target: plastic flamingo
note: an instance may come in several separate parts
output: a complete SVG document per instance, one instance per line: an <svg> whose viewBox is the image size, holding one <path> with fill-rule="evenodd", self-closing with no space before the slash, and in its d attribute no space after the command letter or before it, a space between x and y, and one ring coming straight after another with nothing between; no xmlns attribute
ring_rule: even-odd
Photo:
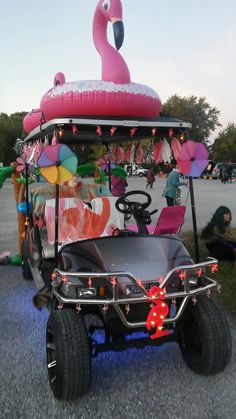
<svg viewBox="0 0 236 419"><path fill-rule="evenodd" d="M67 82L63 73L59 72L55 75L52 88L47 91L43 96L40 103L40 109L34 114L27 114L23 122L24 130L28 132L42 123L42 119L48 121L52 119L62 117L83 116L103 116L136 117L149 118L156 117L160 114L161 106L161 102L157 93L151 88L145 85L131 82L129 70L125 61L118 51L122 45L124 37L124 31L122 19L122 7L121 0L99 0L94 14L93 25L93 36L94 44L101 57L102 65L102 80L84 80ZM107 27L110 21L113 25L115 42L115 48L108 42L107 35Z"/></svg>
<svg viewBox="0 0 236 419"><path fill-rule="evenodd" d="M130 74L126 63L118 51L123 44L124 34L124 29L122 19L122 8L120 0L110 0L108 1L100 0L95 11L93 23L93 39L96 48L101 57L102 63L102 80L107 81L111 81L117 83L130 83ZM108 42L107 37L107 27L109 20L113 25L115 43L117 50ZM109 64L112 63L112 66Z"/></svg>
<svg viewBox="0 0 236 419"><path fill-rule="evenodd" d="M154 286L149 290L148 295L152 303L154 304L149 313L146 322L146 326L148 330L151 330L152 328L156 328L156 332L149 337L152 339L154 339L170 334L170 332L166 330L163 330L163 322L169 311L168 305L164 302L165 296L165 291L160 287Z"/></svg>

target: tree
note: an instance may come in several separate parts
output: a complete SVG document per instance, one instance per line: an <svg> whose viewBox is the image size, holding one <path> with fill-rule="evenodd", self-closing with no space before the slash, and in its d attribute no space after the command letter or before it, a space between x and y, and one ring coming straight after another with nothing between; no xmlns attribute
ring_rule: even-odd
<svg viewBox="0 0 236 419"><path fill-rule="evenodd" d="M23 118L26 114L26 112L19 112L9 115L2 113L0 115L0 161L4 163L4 165L9 165L9 163L15 160L16 156L14 150L14 146L16 139L21 137L22 131L22 122Z"/></svg>
<svg viewBox="0 0 236 419"><path fill-rule="evenodd" d="M236 160L236 124L234 123L229 123L227 127L222 131L219 133L213 144L211 148L211 157L213 160L220 161L231 161L235 162Z"/></svg>
<svg viewBox="0 0 236 419"><path fill-rule="evenodd" d="M181 97L177 95L172 95L163 106L163 110L168 116L176 118L181 119L192 124L192 128L190 132L190 136L193 140L207 143L208 139L212 132L216 131L216 128L222 126L219 122L219 117L220 111L215 108L213 108L206 102L206 98L204 97L197 98L196 96L185 97Z"/></svg>

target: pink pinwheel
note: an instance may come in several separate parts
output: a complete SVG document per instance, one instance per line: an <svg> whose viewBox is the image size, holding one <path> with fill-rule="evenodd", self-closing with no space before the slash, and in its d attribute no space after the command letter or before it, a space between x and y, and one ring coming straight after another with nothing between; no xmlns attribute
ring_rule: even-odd
<svg viewBox="0 0 236 419"><path fill-rule="evenodd" d="M192 177L199 177L208 164L208 158L209 154L205 144L190 140L183 144L177 160L178 166L180 167L182 174Z"/></svg>
<svg viewBox="0 0 236 419"><path fill-rule="evenodd" d="M17 172L21 172L26 170L26 165L28 169L28 171L32 173L34 171L34 167L30 164L27 163L23 158L19 157L17 157L16 160L17 164L16 169Z"/></svg>
<svg viewBox="0 0 236 419"><path fill-rule="evenodd" d="M112 158L109 158L108 154L105 155L101 158L98 160L98 163L101 169L105 171L107 169L108 169L109 164L110 164L110 168L113 169L117 166L116 165L113 161L109 160Z"/></svg>

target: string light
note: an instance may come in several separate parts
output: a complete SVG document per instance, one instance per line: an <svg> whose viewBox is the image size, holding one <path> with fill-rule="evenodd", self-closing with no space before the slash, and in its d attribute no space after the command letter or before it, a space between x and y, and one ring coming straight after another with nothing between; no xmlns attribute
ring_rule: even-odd
<svg viewBox="0 0 236 419"><path fill-rule="evenodd" d="M111 137L112 136L115 134L115 133L117 129L116 127L112 127L110 130Z"/></svg>
<svg viewBox="0 0 236 419"><path fill-rule="evenodd" d="M137 129L138 128L134 128L134 127L130 129L130 136L133 137Z"/></svg>
<svg viewBox="0 0 236 419"><path fill-rule="evenodd" d="M218 264L213 264L211 267L211 273L215 273L218 269Z"/></svg>
<svg viewBox="0 0 236 419"><path fill-rule="evenodd" d="M64 135L64 130L60 127L58 131L58 136L61 137Z"/></svg>
<svg viewBox="0 0 236 419"><path fill-rule="evenodd" d="M170 138L173 137L174 133L173 129L169 129L168 134Z"/></svg>
<svg viewBox="0 0 236 419"><path fill-rule="evenodd" d="M72 125L72 131L73 135L79 134L78 133L78 129L76 125Z"/></svg>
<svg viewBox="0 0 236 419"><path fill-rule="evenodd" d="M97 126L96 130L96 134L99 136L102 136L102 131L100 126Z"/></svg>

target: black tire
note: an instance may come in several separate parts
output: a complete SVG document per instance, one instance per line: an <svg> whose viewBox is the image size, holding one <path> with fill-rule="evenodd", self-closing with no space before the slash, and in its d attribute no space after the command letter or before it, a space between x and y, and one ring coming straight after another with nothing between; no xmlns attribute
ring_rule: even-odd
<svg viewBox="0 0 236 419"><path fill-rule="evenodd" d="M230 329L227 319L221 307L217 305L215 301L204 295L198 295L195 306L192 301L189 301L181 318L177 323L177 327L179 338L180 349L183 357L189 368L202 375L213 375L223 370L230 361L232 352L232 345Z"/></svg>
<svg viewBox="0 0 236 419"><path fill-rule="evenodd" d="M30 269L28 260L30 256L29 242L26 238L23 242L22 247L22 274L24 279L27 280L32 280L32 274Z"/></svg>
<svg viewBox="0 0 236 419"><path fill-rule="evenodd" d="M89 391L91 379L91 355L88 337L85 325L82 317L75 310L69 309L61 309L63 310L52 311L49 317L47 325L46 336L47 363L50 385L55 397L60 400L74 400L84 395Z"/></svg>

